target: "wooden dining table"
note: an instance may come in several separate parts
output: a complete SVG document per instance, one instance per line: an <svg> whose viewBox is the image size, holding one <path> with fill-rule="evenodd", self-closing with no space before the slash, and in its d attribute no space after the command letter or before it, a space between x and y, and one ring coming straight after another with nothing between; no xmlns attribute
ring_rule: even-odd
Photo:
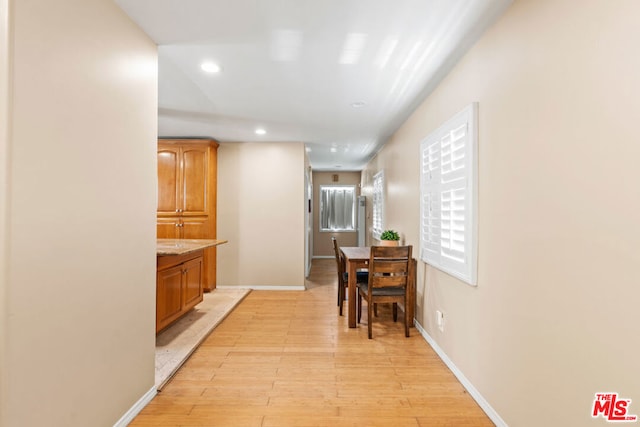
<svg viewBox="0 0 640 427"><path fill-rule="evenodd" d="M345 259L346 265L346 270L348 273L348 324L350 328L356 328L356 306L357 292L356 287L357 271L361 269L367 269L370 258L371 247L341 247L340 250ZM407 290L407 306L403 309L408 310L409 319L412 325L414 316L416 291L416 260L413 258L409 265L409 278Z"/></svg>

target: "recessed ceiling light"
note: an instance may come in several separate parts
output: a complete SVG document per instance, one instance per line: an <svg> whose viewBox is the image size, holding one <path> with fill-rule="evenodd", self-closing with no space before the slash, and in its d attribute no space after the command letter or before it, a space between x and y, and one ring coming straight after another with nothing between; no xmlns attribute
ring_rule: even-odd
<svg viewBox="0 0 640 427"><path fill-rule="evenodd" d="M264 135L266 134L266 130L262 128L259 128L255 129L255 134L260 135Z"/></svg>
<svg viewBox="0 0 640 427"><path fill-rule="evenodd" d="M335 147L331 147L330 150L332 153L336 153L337 152L337 148Z"/></svg>
<svg viewBox="0 0 640 427"><path fill-rule="evenodd" d="M211 73L217 73L221 71L222 69L218 64L211 62L203 62L201 65L201 69L206 72Z"/></svg>
<svg viewBox="0 0 640 427"><path fill-rule="evenodd" d="M362 101L357 101L350 104L350 106L354 108L361 108L365 106L366 104L366 102Z"/></svg>

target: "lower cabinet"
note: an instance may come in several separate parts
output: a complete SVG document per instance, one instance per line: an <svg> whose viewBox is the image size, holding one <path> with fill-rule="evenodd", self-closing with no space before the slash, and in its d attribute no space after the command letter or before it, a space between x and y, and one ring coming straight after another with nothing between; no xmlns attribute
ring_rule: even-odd
<svg viewBox="0 0 640 427"><path fill-rule="evenodd" d="M159 217L157 220L157 238L184 239L201 239L208 234L210 227L210 223L208 217L198 216L194 216L186 217ZM215 289L216 281L216 247L211 247L204 250L203 269L203 291L208 292Z"/></svg>
<svg viewBox="0 0 640 427"><path fill-rule="evenodd" d="M161 331L183 315L203 300L203 251L202 250L184 255L157 256L156 319L156 332Z"/></svg>

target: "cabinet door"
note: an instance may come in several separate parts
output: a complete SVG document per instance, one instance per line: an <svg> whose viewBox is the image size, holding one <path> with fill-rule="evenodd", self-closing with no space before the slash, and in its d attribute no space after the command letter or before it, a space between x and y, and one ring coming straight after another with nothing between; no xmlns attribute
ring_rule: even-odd
<svg viewBox="0 0 640 427"><path fill-rule="evenodd" d="M183 217L181 220L181 224L179 228L181 229L180 238L187 239L206 239L210 235L209 228L209 222L207 217Z"/></svg>
<svg viewBox="0 0 640 427"><path fill-rule="evenodd" d="M198 257L198 258L188 261L183 264L183 302L184 300L183 309L185 311L191 308L203 300L202 276L203 270L203 261L202 257Z"/></svg>
<svg viewBox="0 0 640 427"><path fill-rule="evenodd" d="M156 332L163 328L182 314L183 302L182 284L183 280L183 264L175 267L160 271L157 274L156 307Z"/></svg>
<svg viewBox="0 0 640 427"><path fill-rule="evenodd" d="M158 186L157 190L158 204L158 215L176 215L181 205L180 178L181 173L180 166L180 160L181 152L179 147L168 145L158 145L158 163L157 167L158 171Z"/></svg>
<svg viewBox="0 0 640 427"><path fill-rule="evenodd" d="M175 217L173 218L163 218L159 217L157 220L157 238L170 238L174 239L181 238L182 232L181 234L182 228L180 219Z"/></svg>
<svg viewBox="0 0 640 427"><path fill-rule="evenodd" d="M182 170L182 198L180 207L182 215L207 215L209 202L208 197L209 173L208 169L209 151L209 146L201 145L184 145L181 150Z"/></svg>

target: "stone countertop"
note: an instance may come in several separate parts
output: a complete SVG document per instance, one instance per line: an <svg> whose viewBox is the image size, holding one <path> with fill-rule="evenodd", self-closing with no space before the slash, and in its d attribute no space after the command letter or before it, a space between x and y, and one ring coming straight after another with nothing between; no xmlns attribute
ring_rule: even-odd
<svg viewBox="0 0 640 427"><path fill-rule="evenodd" d="M178 255L182 255L186 254L210 247L216 246L229 242L226 240L202 239L157 239L157 256Z"/></svg>

